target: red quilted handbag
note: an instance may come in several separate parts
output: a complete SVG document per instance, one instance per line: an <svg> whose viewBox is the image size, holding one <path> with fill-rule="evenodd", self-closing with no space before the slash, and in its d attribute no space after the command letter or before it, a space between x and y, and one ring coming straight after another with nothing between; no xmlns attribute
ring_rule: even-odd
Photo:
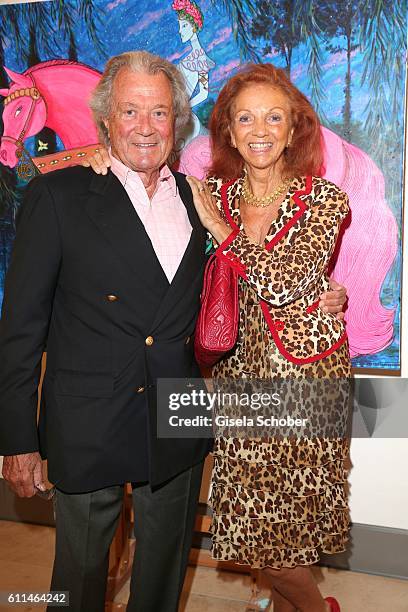
<svg viewBox="0 0 408 612"><path fill-rule="evenodd" d="M239 315L238 292L238 272L223 259L212 255L207 264L204 276L204 282L201 297L201 307L197 322L195 333L195 356L198 363L203 366L211 367L233 348L237 339Z"/></svg>

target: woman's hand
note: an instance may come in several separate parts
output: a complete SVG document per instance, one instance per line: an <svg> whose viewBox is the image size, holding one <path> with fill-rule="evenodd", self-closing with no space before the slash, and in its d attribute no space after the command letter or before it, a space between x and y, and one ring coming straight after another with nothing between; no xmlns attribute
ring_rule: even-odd
<svg viewBox="0 0 408 612"><path fill-rule="evenodd" d="M81 162L84 167L92 167L95 173L105 175L107 174L108 169L111 165L110 158L107 149L100 147L99 151L88 157Z"/></svg>
<svg viewBox="0 0 408 612"><path fill-rule="evenodd" d="M194 204L200 220L202 224L212 235L218 244L220 244L230 235L231 230L222 218L214 200L206 184L191 176L185 177L191 188L193 194Z"/></svg>

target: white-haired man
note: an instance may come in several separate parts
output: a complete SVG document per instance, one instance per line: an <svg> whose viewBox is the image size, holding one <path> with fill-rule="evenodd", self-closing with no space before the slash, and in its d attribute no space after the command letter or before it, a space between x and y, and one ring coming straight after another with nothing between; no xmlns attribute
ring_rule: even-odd
<svg viewBox="0 0 408 612"><path fill-rule="evenodd" d="M135 512L136 548L128 609L135 612L176 612L182 588L190 546L204 458L209 448L208 439L159 439L156 434L156 379L199 376L190 341L198 309L205 255L205 233L194 208L190 190L183 175L171 172L166 164L174 142L174 132L190 118L190 108L182 77L174 65L146 52L134 52L111 58L90 103L104 142L111 147L111 171L105 177L80 166L34 178L28 189L19 219L17 235L6 285L0 332L0 416L1 420L0 453L5 455L3 474L18 495L30 497L42 486L41 455L48 458L49 479L56 485L56 551L51 590L70 591L70 609L76 612L102 612L104 608L109 548L121 510L124 483L132 481ZM47 363L38 430L36 420L36 395L41 357L47 345Z"/></svg>

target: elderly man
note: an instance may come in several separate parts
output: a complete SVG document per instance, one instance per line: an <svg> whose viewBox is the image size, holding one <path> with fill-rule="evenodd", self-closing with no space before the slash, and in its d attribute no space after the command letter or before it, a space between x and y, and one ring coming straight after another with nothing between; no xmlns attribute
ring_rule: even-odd
<svg viewBox="0 0 408 612"><path fill-rule="evenodd" d="M105 142L111 146L111 171L105 177L80 166L41 176L30 183L21 211L13 255L7 278L0 332L0 454L5 454L3 474L18 495L29 497L42 488L41 455L48 458L49 479L56 485L56 553L51 589L70 591L70 609L76 612L103 612L110 546L121 509L124 482L132 482L135 511L136 548L128 610L143 612L176 612L185 574L204 459L208 449L208 439L158 439L156 435L156 378L199 376L190 339L197 314L205 256L205 231L200 224L184 175L171 172L165 163L173 147L174 132L190 118L190 108L182 77L174 65L146 52L134 52L111 58L90 103ZM41 356L47 346L47 363L38 431L36 421L38 384Z"/></svg>

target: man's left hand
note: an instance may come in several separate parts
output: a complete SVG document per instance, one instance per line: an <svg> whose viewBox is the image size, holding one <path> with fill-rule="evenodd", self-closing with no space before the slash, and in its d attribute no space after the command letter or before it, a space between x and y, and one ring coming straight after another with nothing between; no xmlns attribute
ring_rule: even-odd
<svg viewBox="0 0 408 612"><path fill-rule="evenodd" d="M20 497L31 497L36 494L36 490L45 491L45 485L43 476L41 455L37 452L31 452L16 455L4 456L2 474L4 478L8 483L12 490Z"/></svg>
<svg viewBox="0 0 408 612"><path fill-rule="evenodd" d="M347 300L347 295L346 288L338 283L334 279L330 279L330 283L331 291L323 293L320 297L319 307L325 312L335 314L338 320L344 320L344 315L343 308Z"/></svg>

